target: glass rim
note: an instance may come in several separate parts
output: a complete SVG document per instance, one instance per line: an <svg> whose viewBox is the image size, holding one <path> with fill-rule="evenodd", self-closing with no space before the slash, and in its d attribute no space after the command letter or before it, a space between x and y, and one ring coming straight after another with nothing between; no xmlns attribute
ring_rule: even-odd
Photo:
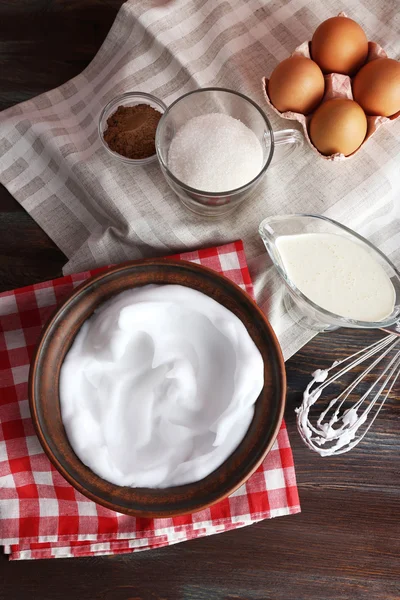
<svg viewBox="0 0 400 600"><path fill-rule="evenodd" d="M144 92L135 91L131 92L125 92L114 97L103 107L100 113L98 121L98 135L104 148L105 148L110 155L124 163L136 166L146 165L155 161L157 157L157 152L148 157L140 159L133 159L122 155L112 150L104 140L102 124L104 118L114 105L132 98L133 99L138 99L142 98L144 100L150 101L159 106L162 111L161 113L162 117L167 109L167 105L159 98L151 94Z"/></svg>
<svg viewBox="0 0 400 600"><path fill-rule="evenodd" d="M274 152L274 141L273 130L269 120L265 113L257 103L247 96L232 89L220 87L207 87L191 91L181 96L168 106L161 118L158 124L155 138L156 154L161 166L164 168L167 174L173 181L187 192L192 194L214 198L222 197L231 195L235 195L243 191L260 179L267 169L271 162ZM271 145L269 155L265 163L259 173L251 180L245 184L237 188L220 192L209 192L192 187L184 183L172 173L163 159L159 151L159 139L161 128L167 116L171 111L171 109L181 101L191 95L204 93L205 92L222 92L231 94L239 97L251 104L259 113L263 119L269 132Z"/></svg>
<svg viewBox="0 0 400 600"><path fill-rule="evenodd" d="M342 316L327 310L315 303L309 298L302 293L286 274L282 268L277 262L267 247L268 253L272 261L274 266L288 288L293 293L313 309L328 319L328 323L338 324L342 326L356 327L361 329L377 329L390 326L399 321L400 312L394 317L388 317L380 321L364 321ZM367 239L348 227L330 218L323 215L308 213L293 213L286 215L280 215L268 217L261 222L259 226L259 233L264 242L265 240L264 226L269 222L278 221L283 221L289 218L309 218L324 221L339 228L360 241L364 244L371 250L378 254L383 261L389 265L400 283L400 273L390 259L378 248Z"/></svg>

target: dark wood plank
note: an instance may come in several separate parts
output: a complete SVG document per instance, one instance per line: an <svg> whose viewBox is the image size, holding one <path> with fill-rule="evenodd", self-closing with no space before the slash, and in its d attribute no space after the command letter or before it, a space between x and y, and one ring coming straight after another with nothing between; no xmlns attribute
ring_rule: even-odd
<svg viewBox="0 0 400 600"><path fill-rule="evenodd" d="M60 276L62 267L66 263L66 258L45 233L10 195L5 188L1 186L0 191L0 292L29 284Z"/></svg>
<svg viewBox="0 0 400 600"><path fill-rule="evenodd" d="M0 98L1 108L5 108L60 85L83 70L91 60L104 40L123 0L70 0L2 0L0 4L0 64L2 84L0 90Z"/></svg>
<svg viewBox="0 0 400 600"><path fill-rule="evenodd" d="M336 356L353 352L377 339L382 334L343 330L319 336L288 362L288 394L286 420L294 452L302 509L302 514L266 521L241 530L157 550L118 557L12 562L0 555L0 599L66 600L75 597L84 600L239 600L347 600L351 599L398 600L400 596L400 525L400 443L398 433L399 391L392 394L368 438L353 452L339 457L321 459L306 448L297 434L294 410L301 400L301 394L314 368L328 366ZM4 108L60 84L82 70L98 50L122 2L118 0L0 0L0 67L2 78L0 89L0 108ZM47 236L2 187L0 193L0 291L59 276L66 259Z"/></svg>

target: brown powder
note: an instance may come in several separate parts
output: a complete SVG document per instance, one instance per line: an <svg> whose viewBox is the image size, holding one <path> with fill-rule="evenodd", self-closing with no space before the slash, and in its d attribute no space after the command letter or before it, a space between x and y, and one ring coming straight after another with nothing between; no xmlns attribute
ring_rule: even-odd
<svg viewBox="0 0 400 600"><path fill-rule="evenodd" d="M161 117L161 113L152 107L146 104L139 104L134 106L119 106L116 112L111 115L107 120L107 128L104 134L104 139L111 150L131 159L142 159L147 158L155 154L155 135L158 123Z"/></svg>

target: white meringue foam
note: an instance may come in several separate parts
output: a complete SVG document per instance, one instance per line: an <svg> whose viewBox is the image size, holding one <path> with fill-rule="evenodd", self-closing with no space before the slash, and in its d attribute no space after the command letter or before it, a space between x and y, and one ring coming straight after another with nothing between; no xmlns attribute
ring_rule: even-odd
<svg viewBox="0 0 400 600"><path fill-rule="evenodd" d="M148 285L123 292L106 302L84 323L65 358L60 375L60 399L62 418L71 445L80 460L102 478L120 486L163 488L194 482L207 476L224 462L244 438L254 415L255 403L264 385L264 368L262 356L243 324L231 311L199 291L179 285Z"/></svg>

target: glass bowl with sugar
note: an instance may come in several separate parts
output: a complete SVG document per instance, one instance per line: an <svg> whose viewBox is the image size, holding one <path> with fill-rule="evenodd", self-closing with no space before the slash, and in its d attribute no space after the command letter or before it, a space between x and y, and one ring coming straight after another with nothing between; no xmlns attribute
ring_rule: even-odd
<svg viewBox="0 0 400 600"><path fill-rule="evenodd" d="M156 131L156 150L161 169L169 185L188 209L200 215L214 217L230 213L258 187L271 163L276 147L281 145L279 160L285 159L302 145L304 137L295 129L274 132L266 115L253 100L238 92L222 88L203 88L183 95L170 105L161 118Z"/></svg>

